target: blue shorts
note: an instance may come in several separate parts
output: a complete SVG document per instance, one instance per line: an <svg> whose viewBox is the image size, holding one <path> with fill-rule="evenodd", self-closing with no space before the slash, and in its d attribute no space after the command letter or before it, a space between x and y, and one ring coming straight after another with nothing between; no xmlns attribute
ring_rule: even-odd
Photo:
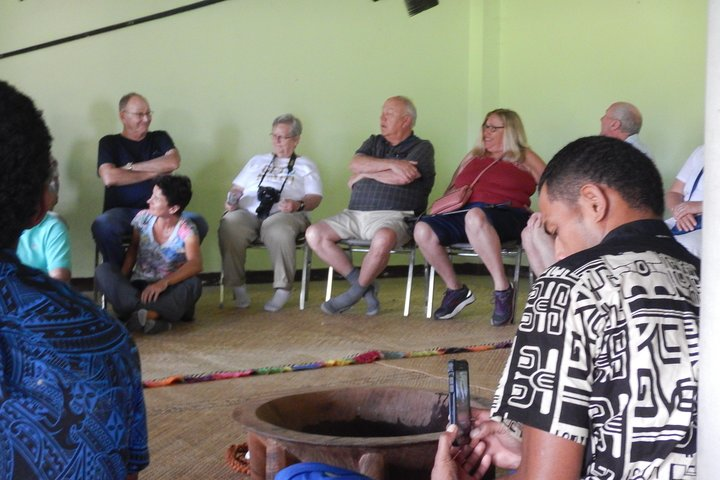
<svg viewBox="0 0 720 480"><path fill-rule="evenodd" d="M439 239L441 245L445 246L457 243L469 243L465 230L465 217L468 209L475 208L481 208L495 229L502 243L513 240L519 240L522 232L531 214L529 210L504 206L496 206L478 202L467 204L460 211L442 215L423 216L417 221L427 223Z"/></svg>

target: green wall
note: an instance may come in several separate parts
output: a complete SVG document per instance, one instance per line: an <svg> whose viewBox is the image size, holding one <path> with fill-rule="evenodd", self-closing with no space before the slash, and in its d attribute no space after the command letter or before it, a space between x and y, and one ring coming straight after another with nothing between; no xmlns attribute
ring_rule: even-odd
<svg viewBox="0 0 720 480"><path fill-rule="evenodd" d="M205 215L212 229L203 246L206 272L220 269L215 231L228 183L252 154L270 150L270 122L278 113L293 112L303 120L306 129L298 150L316 161L321 171L327 197L314 216L316 220L334 213L348 204L347 165L354 150L369 133L377 132L381 102L390 95L405 94L414 99L420 112L416 132L435 143L438 167L435 195L446 185L459 159L473 143L485 112L500 105L516 109L523 117L531 144L546 160L566 142L578 136L597 133L600 117L609 103L621 99L635 102L645 115L644 140L651 146L665 179L670 180L694 146L702 142L706 4L697 0L444 0L438 7L409 18L402 0L233 0L183 14L0 61L0 76L30 94L44 111L55 138L54 152L61 162L61 199L57 209L71 224L75 277L91 276L94 246L88 228L101 207L102 185L96 174L96 142L103 134L121 131L115 107L120 96L133 89L147 96L155 113L153 128L169 130L184 158L180 172L192 177L196 194L190 208ZM0 53L192 3L188 1L98 0L68 0L64 2L30 1L4 2L0 25ZM249 267L267 270L267 259L261 255Z"/></svg>

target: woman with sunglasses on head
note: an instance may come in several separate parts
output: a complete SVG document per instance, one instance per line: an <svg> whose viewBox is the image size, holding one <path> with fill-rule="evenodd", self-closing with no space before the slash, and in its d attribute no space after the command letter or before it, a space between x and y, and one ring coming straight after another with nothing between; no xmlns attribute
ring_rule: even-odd
<svg viewBox="0 0 720 480"><path fill-rule="evenodd" d="M445 247L457 243L470 243L486 267L493 280L495 305L491 323L497 327L512 322L514 313L514 291L506 275L501 255L501 243L518 239L531 213L530 201L545 166L543 160L528 147L523 124L516 112L506 109L497 109L488 113L483 123L477 145L464 157L452 178L448 190L472 184L472 192L467 203L458 210L442 214L421 217L414 229L414 238L424 257L435 269L447 286L441 306L434 312L434 318L440 320L450 319L475 300L473 293L457 278Z"/></svg>

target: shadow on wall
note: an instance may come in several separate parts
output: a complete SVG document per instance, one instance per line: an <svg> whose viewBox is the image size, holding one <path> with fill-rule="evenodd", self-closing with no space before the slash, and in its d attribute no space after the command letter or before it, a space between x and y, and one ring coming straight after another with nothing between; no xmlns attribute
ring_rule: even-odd
<svg viewBox="0 0 720 480"><path fill-rule="evenodd" d="M222 214L226 195L232 181L247 160L240 158L239 147L241 140L241 133L236 124L230 122L216 129L214 133L214 139L211 145L203 145L196 143L187 143L188 147L184 148L182 139L174 139L180 150L182 158L182 164L180 171L190 177L193 183L193 198L187 209L203 214L209 226L208 235L202 246L204 272L214 272L220 270L220 255L218 247L217 231Z"/></svg>
<svg viewBox="0 0 720 480"><path fill-rule="evenodd" d="M104 190L102 182L97 175L97 151L99 138L107 134L119 131L119 123L117 119L117 107L113 102L103 100L92 103L88 112L88 123L96 128L94 138L80 138L71 144L68 158L57 158L60 165L60 202L58 210L69 224L72 248L73 276L92 276L94 265L94 243L90 230L92 220L102 211Z"/></svg>

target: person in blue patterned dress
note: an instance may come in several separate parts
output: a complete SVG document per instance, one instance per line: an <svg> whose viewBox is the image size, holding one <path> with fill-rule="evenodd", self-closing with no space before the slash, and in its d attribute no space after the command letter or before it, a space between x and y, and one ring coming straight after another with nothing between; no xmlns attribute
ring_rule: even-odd
<svg viewBox="0 0 720 480"><path fill-rule="evenodd" d="M147 427L138 351L125 328L86 297L73 291L66 283L51 278L39 270L21 264L14 252L21 232L42 221L48 208L47 186L50 179L50 134L39 112L30 99L5 82L0 81L0 208L3 225L0 235L0 479L69 479L132 480L149 464Z"/></svg>
<svg viewBox="0 0 720 480"><path fill-rule="evenodd" d="M96 278L99 290L105 294L119 318L126 321L128 329L153 334L168 330L176 322L193 320L195 305L201 296L202 284L198 276L202 269L202 260L198 232L194 222L183 217L182 213L192 197L191 181L187 176L167 175L156 179L152 195L147 201L149 209L139 211L132 221L133 236L121 269L111 262L105 262L96 268Z"/></svg>

